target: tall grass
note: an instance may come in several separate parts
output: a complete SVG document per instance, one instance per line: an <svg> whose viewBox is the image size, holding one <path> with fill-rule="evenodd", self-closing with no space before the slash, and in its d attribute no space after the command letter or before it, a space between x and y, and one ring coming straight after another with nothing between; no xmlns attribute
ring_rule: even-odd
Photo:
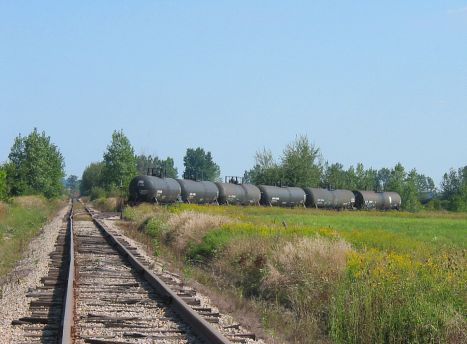
<svg viewBox="0 0 467 344"><path fill-rule="evenodd" d="M467 332L466 311L467 297L466 216L457 214L378 212L343 212L253 207L177 205L164 208L143 206L125 210L126 216L139 224L139 228L149 234L188 265L203 269L221 288L231 288L247 299L260 301L267 309L262 314L265 325L278 329L288 343L302 343L307 341L349 343L463 343Z"/></svg>
<svg viewBox="0 0 467 344"><path fill-rule="evenodd" d="M373 249L363 253L352 252L349 256L346 274L335 293L331 307L331 335L336 343L465 343L467 339L467 324L465 315L466 280L465 259L457 259L458 265L454 257L440 257L422 262L415 260L409 256L383 252Z"/></svg>
<svg viewBox="0 0 467 344"><path fill-rule="evenodd" d="M12 199L11 203L2 203L0 207L0 277L4 276L12 268L23 253L30 241L40 230L43 225L47 220L60 206L64 205L63 201L56 200L51 201L39 196L23 196Z"/></svg>

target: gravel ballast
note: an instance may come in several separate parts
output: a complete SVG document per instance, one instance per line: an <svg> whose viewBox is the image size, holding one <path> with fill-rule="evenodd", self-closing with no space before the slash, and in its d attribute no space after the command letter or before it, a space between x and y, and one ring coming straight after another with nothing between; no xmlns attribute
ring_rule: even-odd
<svg viewBox="0 0 467 344"><path fill-rule="evenodd" d="M54 246L61 226L66 224L63 220L70 207L65 207L57 213L53 220L43 227L38 236L32 239L23 257L18 263L14 270L8 274L5 283L1 286L0 311L0 339L2 343L16 343L22 340L22 332L21 328L11 325L12 321L29 315L29 304L31 300L25 297L29 290L37 287L41 284L40 279L48 274L49 266L49 254L54 251Z"/></svg>

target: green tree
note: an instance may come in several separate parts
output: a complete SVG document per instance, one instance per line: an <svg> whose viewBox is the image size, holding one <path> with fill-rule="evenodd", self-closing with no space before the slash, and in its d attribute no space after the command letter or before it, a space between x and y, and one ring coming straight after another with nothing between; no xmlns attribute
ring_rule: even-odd
<svg viewBox="0 0 467 344"><path fill-rule="evenodd" d="M70 175L65 181L65 186L69 191L71 193L77 192L79 191L79 187L80 181L79 181L77 176L75 175Z"/></svg>
<svg viewBox="0 0 467 344"><path fill-rule="evenodd" d="M443 174L443 179L441 183L442 195L445 200L449 200L453 198L459 191L461 186L462 181L460 176L457 171L452 168L451 168L448 173Z"/></svg>
<svg viewBox="0 0 467 344"><path fill-rule="evenodd" d="M220 176L220 169L218 165L214 162L212 157L211 152L205 152L203 148L198 147L197 149L188 148L185 155L184 159L184 163L185 169L183 174L183 178L188 179L198 179L211 181L215 181L219 180Z"/></svg>
<svg viewBox="0 0 467 344"><path fill-rule="evenodd" d="M308 186L315 187L319 186L321 177L321 169L320 159L321 157L319 148L314 146L305 135L302 135L297 137L292 143L288 144L284 150L282 158L282 168L283 178L286 184L292 186L304 187Z"/></svg>
<svg viewBox="0 0 467 344"><path fill-rule="evenodd" d="M264 148L261 150L256 152L255 157L255 164L253 168L249 171L245 171L244 178L244 182L247 182L259 185L263 184L268 185L274 185L278 184L281 180L282 176L282 171L281 166L278 165L274 159L271 151Z"/></svg>
<svg viewBox="0 0 467 344"><path fill-rule="evenodd" d="M103 182L102 173L104 166L104 162L93 162L85 168L82 175L81 182L79 187L81 195L88 196L90 195L92 189L98 187L103 187Z"/></svg>
<svg viewBox="0 0 467 344"><path fill-rule="evenodd" d="M391 170L387 181L385 186L384 187L384 191L391 191L396 192L402 195L404 187L405 176L406 176L405 170L401 163L397 163L393 169Z"/></svg>
<svg viewBox="0 0 467 344"><path fill-rule="evenodd" d="M334 163L329 165L327 161L323 166L322 182L322 186L326 188L333 189L339 189L347 187L347 174L345 170L343 165L339 163Z"/></svg>
<svg viewBox="0 0 467 344"><path fill-rule="evenodd" d="M168 157L164 160L159 160L159 164L160 168L164 171L164 175L167 177L172 178L178 178L178 170L175 166L173 158L169 157ZM220 175L220 170L219 172L219 177Z"/></svg>
<svg viewBox="0 0 467 344"><path fill-rule="evenodd" d="M344 177L345 181L342 187L340 188L344 189L355 190L357 187L357 177L356 172L353 166L350 166L344 174Z"/></svg>
<svg viewBox="0 0 467 344"><path fill-rule="evenodd" d="M64 176L64 160L59 150L51 141L49 136L46 136L45 132L39 133L36 128L25 138L20 135L16 137L9 156L9 162L6 166L7 172L7 181L9 185L10 191L13 195L32 194L44 194L47 198L55 197L61 194L63 190L62 180Z"/></svg>
<svg viewBox="0 0 467 344"><path fill-rule="evenodd" d="M0 200L6 200L8 197L7 174L6 170L4 166L0 166Z"/></svg>
<svg viewBox="0 0 467 344"><path fill-rule="evenodd" d="M376 191L382 192L380 191L385 191L389 180L390 178L391 173L390 169L386 168L380 168L382 169L378 170L376 180Z"/></svg>
<svg viewBox="0 0 467 344"><path fill-rule="evenodd" d="M137 168L138 172L141 176L147 174L149 168L150 173L154 167L154 172L164 176L172 178L178 178L178 171L174 164L174 160L170 157L168 157L164 160L160 159L156 156L153 157L150 155L147 156L143 154L136 156Z"/></svg>
<svg viewBox="0 0 467 344"><path fill-rule="evenodd" d="M419 193L417 187L417 183L418 175L415 169L412 169L408 174L404 182L404 183L401 195L402 201L402 207L404 210L413 211L411 212L418 211L421 207L418 197Z"/></svg>
<svg viewBox="0 0 467 344"><path fill-rule="evenodd" d="M358 163L356 169L356 188L359 190L372 190L376 189L377 183L377 171L371 168L367 169L365 169L363 164L362 163Z"/></svg>
<svg viewBox="0 0 467 344"><path fill-rule="evenodd" d="M154 160L158 158L156 157L152 157L152 155L149 155L141 154L137 156L136 157L136 161L137 171L139 175L146 175L148 171L148 169L154 168Z"/></svg>
<svg viewBox="0 0 467 344"><path fill-rule="evenodd" d="M448 210L459 211L467 211L467 166L462 167L464 168L459 168L457 171L451 168L449 172L444 174L442 183L441 184L443 202L447 203Z"/></svg>
<svg viewBox="0 0 467 344"><path fill-rule="evenodd" d="M137 175L136 160L133 147L131 145L129 139L124 135L123 130L117 131L115 130L112 135L112 140L103 156L104 165L102 170L103 184L109 190L122 186L127 186L132 178Z"/></svg>

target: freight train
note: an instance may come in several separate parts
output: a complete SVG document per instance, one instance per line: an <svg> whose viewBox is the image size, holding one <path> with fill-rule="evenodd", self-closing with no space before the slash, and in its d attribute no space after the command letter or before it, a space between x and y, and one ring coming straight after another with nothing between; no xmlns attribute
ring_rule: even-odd
<svg viewBox="0 0 467 344"><path fill-rule="evenodd" d="M332 190L307 187L303 188L295 187L284 187L265 185L257 185L239 183L233 180L222 182L198 181L183 179L163 178L151 175L133 177L129 185L129 203L149 202L161 204L169 204L177 202L200 204L264 205L269 206L322 208L333 209L376 209L381 210L400 209L401 203L401 196L394 192L385 192L338 190Z"/></svg>

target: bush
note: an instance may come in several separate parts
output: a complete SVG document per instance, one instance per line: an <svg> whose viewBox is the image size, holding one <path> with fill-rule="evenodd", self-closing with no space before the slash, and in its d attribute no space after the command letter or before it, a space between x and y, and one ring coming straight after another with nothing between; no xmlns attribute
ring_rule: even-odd
<svg viewBox="0 0 467 344"><path fill-rule="evenodd" d="M202 263L206 261L215 257L226 245L230 238L229 234L219 229L214 229L205 235L200 243L193 242L188 243L187 252L185 256L188 261L195 263Z"/></svg>
<svg viewBox="0 0 467 344"><path fill-rule="evenodd" d="M120 210L120 199L116 198L108 197L110 198L100 198L96 199L92 202L94 207L95 207L99 210L105 212L116 212Z"/></svg>
<svg viewBox="0 0 467 344"><path fill-rule="evenodd" d="M104 188L96 186L94 188L93 186L90 192L90 198L91 200L95 200L100 198L104 198L108 195L107 194Z"/></svg>

